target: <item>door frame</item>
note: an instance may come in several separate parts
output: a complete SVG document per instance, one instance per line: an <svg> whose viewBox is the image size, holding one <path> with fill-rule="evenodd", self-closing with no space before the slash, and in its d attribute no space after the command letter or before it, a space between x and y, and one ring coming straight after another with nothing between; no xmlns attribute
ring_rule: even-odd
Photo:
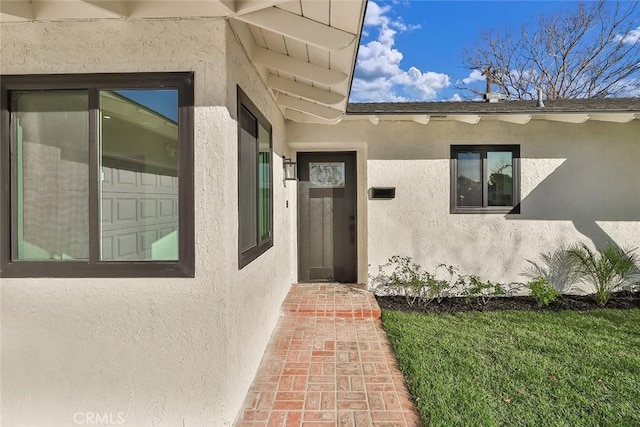
<svg viewBox="0 0 640 427"><path fill-rule="evenodd" d="M298 152L307 152L311 153L318 152L355 152L356 158L356 175L357 179L356 188L356 202L357 242L356 248L357 254L357 283L366 285L368 283L367 222L367 174L366 170L367 154L367 144L363 142L361 143L288 143L293 158L297 158ZM298 233L299 233L297 221L294 221L295 232L294 232L295 250L292 250L295 261L293 265L294 270L292 276L299 280L298 271ZM297 219L297 187L293 190L295 193L295 214Z"/></svg>

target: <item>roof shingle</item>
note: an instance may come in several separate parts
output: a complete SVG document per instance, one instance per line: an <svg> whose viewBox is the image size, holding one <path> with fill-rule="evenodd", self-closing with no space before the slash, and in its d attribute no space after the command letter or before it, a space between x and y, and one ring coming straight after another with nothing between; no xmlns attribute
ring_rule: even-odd
<svg viewBox="0 0 640 427"><path fill-rule="evenodd" d="M544 100L544 108L536 108L536 100L512 101L503 101L492 103L482 101L460 102L414 102L392 103L349 103L347 107L347 114L424 114L435 115L458 114L507 114L511 113L530 114L563 113L627 112L640 113L640 98L606 98L602 99L580 99Z"/></svg>

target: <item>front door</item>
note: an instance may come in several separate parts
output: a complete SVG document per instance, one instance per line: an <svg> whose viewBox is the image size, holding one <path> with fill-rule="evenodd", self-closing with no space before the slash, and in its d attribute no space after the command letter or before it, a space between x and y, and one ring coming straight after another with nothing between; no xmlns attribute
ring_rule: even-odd
<svg viewBox="0 0 640 427"><path fill-rule="evenodd" d="M298 269L300 282L325 281L348 283L356 283L357 277L356 165L356 152L322 152L320 153L298 153L297 159L299 180L298 185Z"/></svg>

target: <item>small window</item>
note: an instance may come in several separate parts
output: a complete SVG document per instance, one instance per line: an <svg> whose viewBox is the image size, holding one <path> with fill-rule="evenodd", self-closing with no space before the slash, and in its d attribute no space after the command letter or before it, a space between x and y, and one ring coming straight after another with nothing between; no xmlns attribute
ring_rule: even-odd
<svg viewBox="0 0 640 427"><path fill-rule="evenodd" d="M518 145L492 145L488 146L460 145L453 145L451 149L451 213L519 213L519 169L520 149Z"/></svg>
<svg viewBox="0 0 640 427"><path fill-rule="evenodd" d="M271 125L239 87L238 89L238 174L239 218L239 268L243 267L255 259L273 245L273 220L272 165L272 132Z"/></svg>
<svg viewBox="0 0 640 427"><path fill-rule="evenodd" d="M192 277L194 273L193 208L193 124L192 120L193 90L191 73L145 73L139 74L27 76L2 76L2 173L0 180L11 184L2 186L1 260L0 275L7 277L43 276L58 277L183 276Z"/></svg>

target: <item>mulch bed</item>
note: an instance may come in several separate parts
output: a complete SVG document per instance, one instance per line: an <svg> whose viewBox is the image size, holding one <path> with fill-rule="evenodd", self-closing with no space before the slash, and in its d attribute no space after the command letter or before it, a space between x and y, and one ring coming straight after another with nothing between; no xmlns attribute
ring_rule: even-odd
<svg viewBox="0 0 640 427"><path fill-rule="evenodd" d="M453 314L461 312L514 310L527 311L557 311L566 310L583 311L601 308L594 301L592 297L586 296L563 295L546 307L539 307L534 299L528 296L508 297L495 297L483 304L479 300L466 302L464 298L446 298L439 303L434 301L425 306L419 304L409 305L405 298L400 296L376 296L377 302L382 309L445 314ZM640 309L640 292L618 292L613 294L604 308L615 309Z"/></svg>

